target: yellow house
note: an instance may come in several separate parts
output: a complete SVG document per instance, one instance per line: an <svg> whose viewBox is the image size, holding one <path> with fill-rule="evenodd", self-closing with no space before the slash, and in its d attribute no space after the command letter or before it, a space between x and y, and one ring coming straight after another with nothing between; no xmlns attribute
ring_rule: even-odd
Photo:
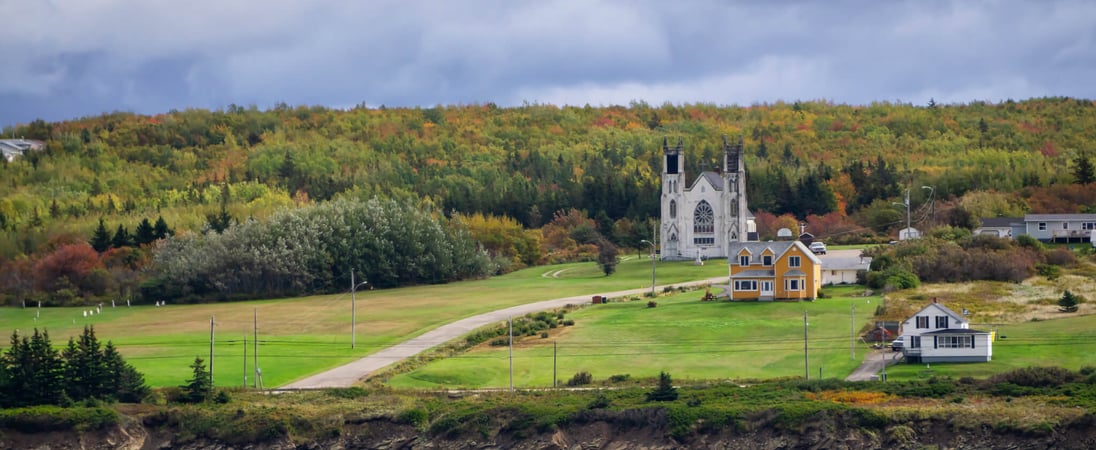
<svg viewBox="0 0 1096 450"><path fill-rule="evenodd" d="M812 300L816 298L822 279L822 261L800 241L773 241L768 242L744 242L732 243L728 258L731 287L730 300L755 300L770 301L776 299L797 299Z"/></svg>

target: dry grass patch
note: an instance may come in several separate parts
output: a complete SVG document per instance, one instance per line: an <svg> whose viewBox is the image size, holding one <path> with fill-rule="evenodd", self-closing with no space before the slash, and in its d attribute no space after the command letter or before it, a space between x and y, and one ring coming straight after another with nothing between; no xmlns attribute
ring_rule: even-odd
<svg viewBox="0 0 1096 450"><path fill-rule="evenodd" d="M1003 282L979 281L959 283L948 283L926 284L918 288L894 292L886 294L887 310L883 319L902 321L935 299L956 312L966 309L971 313L968 317L972 323L1017 323L1035 320L1044 320L1064 317L1057 307L1057 301L1066 289L1087 299L1075 315L1096 314L1096 280L1083 275L1067 274L1053 281L1042 277L1033 277L1019 284Z"/></svg>

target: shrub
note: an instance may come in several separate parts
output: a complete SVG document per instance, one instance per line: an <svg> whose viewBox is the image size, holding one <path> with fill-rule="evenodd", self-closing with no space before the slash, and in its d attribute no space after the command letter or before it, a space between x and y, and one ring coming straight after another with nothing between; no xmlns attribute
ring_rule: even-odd
<svg viewBox="0 0 1096 450"><path fill-rule="evenodd" d="M987 381L994 384L1009 383L1019 386L1040 388L1058 386L1076 381L1078 375L1066 369L1058 367L1028 367L990 376Z"/></svg>
<svg viewBox="0 0 1096 450"><path fill-rule="evenodd" d="M547 338L549 337L549 333L546 331L544 331L540 333L540 337L543 338Z"/></svg>
<svg viewBox="0 0 1096 450"><path fill-rule="evenodd" d="M652 300L650 301L648 301L647 306L649 308L653 308L657 307L657 302L656 302Z"/></svg>
<svg viewBox="0 0 1096 450"><path fill-rule="evenodd" d="M575 322L571 319L566 319L561 323L565 326L573 326Z"/></svg>
<svg viewBox="0 0 1096 450"><path fill-rule="evenodd" d="M1076 265L1078 261L1075 255L1069 250L1067 248L1059 247L1046 253L1046 260L1048 264L1067 267Z"/></svg>
<svg viewBox="0 0 1096 450"><path fill-rule="evenodd" d="M412 425L418 428L424 427L428 422L428 413L424 409L418 408L412 408L401 412L397 418L397 422L405 424Z"/></svg>
<svg viewBox="0 0 1096 450"><path fill-rule="evenodd" d="M587 405L587 409L602 409L606 408L611 405L611 400L602 392L598 392L594 399Z"/></svg>
<svg viewBox="0 0 1096 450"><path fill-rule="evenodd" d="M1016 237L1016 243L1022 247L1030 248L1037 250L1042 250L1044 247L1042 243L1033 237L1027 234L1023 234Z"/></svg>
<svg viewBox="0 0 1096 450"><path fill-rule="evenodd" d="M1060 312L1076 312L1078 309L1078 304L1083 302L1083 298L1073 294L1070 290L1066 290L1058 302Z"/></svg>
<svg viewBox="0 0 1096 450"><path fill-rule="evenodd" d="M1061 272L1061 268L1056 265L1038 263L1040 264L1036 264L1036 273L1050 280L1055 280L1060 277Z"/></svg>
<svg viewBox="0 0 1096 450"><path fill-rule="evenodd" d="M609 379L610 382L617 383L628 381L630 378L630 374L616 374L610 376Z"/></svg>
<svg viewBox="0 0 1096 450"><path fill-rule="evenodd" d="M647 401L673 401L678 398L678 394L672 383L672 378L667 372L660 372L658 387L657 387L646 395Z"/></svg>
<svg viewBox="0 0 1096 450"><path fill-rule="evenodd" d="M578 386L587 385L592 383L592 375L587 371L580 371L573 376L566 384L571 387Z"/></svg>

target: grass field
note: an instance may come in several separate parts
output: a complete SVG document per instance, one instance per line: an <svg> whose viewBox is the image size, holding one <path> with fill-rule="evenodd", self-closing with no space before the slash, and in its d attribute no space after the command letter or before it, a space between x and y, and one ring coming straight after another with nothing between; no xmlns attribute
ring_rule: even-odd
<svg viewBox="0 0 1096 450"><path fill-rule="evenodd" d="M810 376L837 377L842 378L858 366L866 350L866 344L856 343L856 359L852 359L852 306L856 306L855 330L859 333L878 303L880 297L854 297L861 289L853 287L826 288L829 298L800 303L768 302L700 302L701 292L695 291L659 298L657 307L649 308L645 300L590 306L566 315L577 323L571 327L557 328L549 338L527 337L516 343L513 358L514 385L520 387L552 386L554 362L557 380L565 381L581 370L591 372L595 381L626 374L636 378L657 377L660 371L670 372L675 379L732 379L802 377L805 371L803 313L808 313L808 351ZM485 344L465 354L436 361L411 372L394 376L388 381L391 386L419 388L448 387L504 387L509 385L509 349Z"/></svg>
<svg viewBox="0 0 1096 450"><path fill-rule="evenodd" d="M1096 315L1088 315L999 326L996 331L1003 338L994 343L992 361L986 363L946 364L903 364L888 368L888 379L906 379L925 378L933 376L970 377L980 378L1009 370L1033 366L1057 366L1076 371L1084 366L1096 366Z"/></svg>
<svg viewBox="0 0 1096 450"><path fill-rule="evenodd" d="M215 319L214 375L217 386L236 386L244 384L245 338L247 373L253 372L253 326L257 320L259 362L265 387L278 386L311 374L346 363L449 322L500 308L547 299L650 286L650 260L631 257L622 262L613 276L607 278L593 262L531 268L491 279L446 284L356 293L356 349L351 349L351 300L350 293L287 299L213 304L117 307L105 303L102 314L85 317L82 312L93 308L0 308L0 331L27 333L36 327L48 331L55 346L61 349L69 337L79 334L85 324L93 325L100 340L111 340L152 386L180 385L191 375L188 366L197 355L209 361L210 317ZM696 267L691 262L657 263L657 282L661 285L726 275L726 263L718 260ZM7 347L9 339L0 340L0 349Z"/></svg>

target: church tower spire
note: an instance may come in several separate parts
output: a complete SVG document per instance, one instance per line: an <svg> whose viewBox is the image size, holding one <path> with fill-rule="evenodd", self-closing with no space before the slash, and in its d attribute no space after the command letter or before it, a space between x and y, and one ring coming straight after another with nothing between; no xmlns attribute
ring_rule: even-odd
<svg viewBox="0 0 1096 450"><path fill-rule="evenodd" d="M660 231L661 251L662 258L677 258L680 251L680 242L682 238L684 215L679 209L686 207L684 192L686 188L684 184L685 180L683 146L683 142L680 138L676 146L672 146L668 143L668 139L664 138L662 149L663 153L662 187Z"/></svg>

